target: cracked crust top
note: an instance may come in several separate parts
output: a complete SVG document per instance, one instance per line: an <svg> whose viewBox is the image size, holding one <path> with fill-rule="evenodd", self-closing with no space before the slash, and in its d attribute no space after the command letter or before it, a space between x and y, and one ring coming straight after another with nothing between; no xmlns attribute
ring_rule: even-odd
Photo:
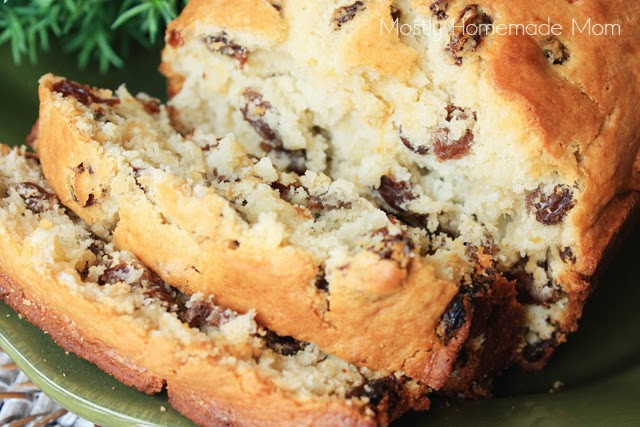
<svg viewBox="0 0 640 427"><path fill-rule="evenodd" d="M474 79L473 87L486 85L490 92L482 92L508 118L495 124L521 127L521 144L527 145L533 163L540 153L545 161L539 168L555 167L558 173L570 179L584 179L585 186L571 218L581 236L579 264L575 266L582 274L591 275L598 263L603 239L593 240L590 229L601 226L598 213L619 193L637 188L640 132L639 108L640 88L635 44L640 35L640 5L619 0L612 1L594 0L575 2L538 1L526 6L510 0L490 1L452 1L414 0L410 2L397 2L404 7L410 7L426 19L436 19L434 4L443 5L447 18L442 24L456 19L470 5L477 6L492 18L492 25L543 24L548 20L563 27L563 33L556 41L569 58L564 62L549 63L548 38L542 36L502 35L492 34L484 38L481 48L464 59L463 68L451 68L462 85ZM381 25L392 26L396 4L389 0L372 0L363 2L336 2L331 10L363 3L362 7L356 8L350 23L334 33L331 43L340 53L325 64L309 64L315 67L346 67L372 71L405 80L418 65L416 58L422 54L400 40L395 32L381 30ZM183 32L185 40L214 28L231 30L259 14L251 11L271 8L269 15L281 17L270 26L279 31L281 43L297 31L296 18L307 19L304 15L296 15L285 1L277 9L264 0L243 1L241 5L217 8L205 0L195 0L188 4L183 14L169 26L169 30ZM170 93L176 93L183 76L173 75L171 60L175 47L167 46L162 68L169 77ZM589 22L593 25L620 25L620 36L614 26L609 29L614 35L599 35L580 30ZM241 28L260 40L264 29L260 26L257 31ZM320 27L324 23L319 20L315 24Z"/></svg>

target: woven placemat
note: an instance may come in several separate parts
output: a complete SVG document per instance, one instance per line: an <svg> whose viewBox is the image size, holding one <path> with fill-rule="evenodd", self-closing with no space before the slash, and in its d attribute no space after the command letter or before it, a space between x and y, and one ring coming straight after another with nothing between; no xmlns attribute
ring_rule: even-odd
<svg viewBox="0 0 640 427"><path fill-rule="evenodd" d="M69 412L51 399L38 389L9 357L6 353L0 351L0 426L19 427L41 427L50 426L73 427L93 427L94 424Z"/></svg>

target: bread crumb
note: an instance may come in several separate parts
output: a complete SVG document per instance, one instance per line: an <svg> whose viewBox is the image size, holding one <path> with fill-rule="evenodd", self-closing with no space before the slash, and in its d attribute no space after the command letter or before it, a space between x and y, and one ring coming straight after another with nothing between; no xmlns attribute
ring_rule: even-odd
<svg viewBox="0 0 640 427"><path fill-rule="evenodd" d="M551 394L553 394L563 389L565 385L564 382L560 381L561 380L556 380L553 384L551 388L548 393Z"/></svg>

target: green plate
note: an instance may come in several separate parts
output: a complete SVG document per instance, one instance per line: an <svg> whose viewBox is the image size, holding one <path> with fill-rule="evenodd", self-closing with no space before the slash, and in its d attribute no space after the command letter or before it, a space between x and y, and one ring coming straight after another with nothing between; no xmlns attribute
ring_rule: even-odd
<svg viewBox="0 0 640 427"><path fill-rule="evenodd" d="M17 364L32 381L50 397L71 411L97 424L107 426L134 425L154 426L158 425L179 427L194 426L191 422L172 409L165 394L149 396L122 384L90 363L58 347L50 337L25 320L4 303L0 301L0 346Z"/></svg>
<svg viewBox="0 0 640 427"><path fill-rule="evenodd" d="M637 260L640 253L640 227L636 227L586 308L579 332L570 337L569 342L561 347L545 370L537 373L508 372L496 381L496 399L477 402L435 401L433 410L428 413L407 415L397 424L410 426L491 425L519 426L550 425L566 426L581 425L640 425L640 338L638 317L640 297L640 278ZM171 409L165 396L147 396L121 384L89 363L63 351L46 335L19 317L7 306L0 303L0 344L33 381L55 400L77 414L101 425L157 425L186 426L192 424ZM75 60L55 51L41 58L39 65L12 65L8 48L4 47L0 51L0 141L13 145L22 143L37 115L37 79L42 73L51 72L94 85L114 88L125 80L131 92L144 91L161 98L164 93L163 79L156 71L159 60L158 52L142 52L130 61L125 69L101 75L94 68L79 72L75 66ZM556 383L565 384L560 389L550 393Z"/></svg>

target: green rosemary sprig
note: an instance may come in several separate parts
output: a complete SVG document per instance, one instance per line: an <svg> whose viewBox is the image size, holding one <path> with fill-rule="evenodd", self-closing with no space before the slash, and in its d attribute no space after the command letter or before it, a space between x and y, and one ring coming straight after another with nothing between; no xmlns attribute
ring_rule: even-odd
<svg viewBox="0 0 640 427"><path fill-rule="evenodd" d="M36 62L39 52L48 50L52 38L61 39L64 50L76 54L81 68L93 61L98 63L101 71L105 72L111 67L122 67L132 47L138 45L148 48L153 46L169 21L175 18L187 0L4 0L0 7L0 44L10 43L13 60L18 65L26 55L31 62Z"/></svg>

